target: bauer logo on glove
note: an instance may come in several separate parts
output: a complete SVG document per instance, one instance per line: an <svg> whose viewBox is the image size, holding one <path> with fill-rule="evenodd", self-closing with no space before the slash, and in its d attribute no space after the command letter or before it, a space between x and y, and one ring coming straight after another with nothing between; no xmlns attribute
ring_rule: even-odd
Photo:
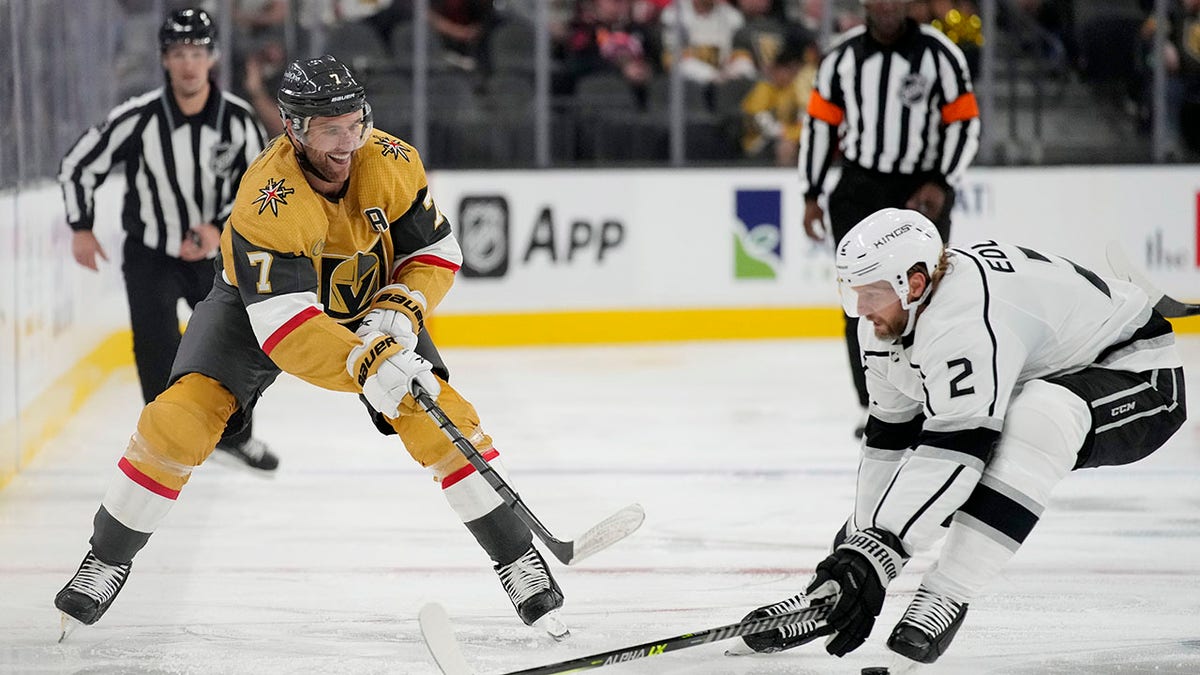
<svg viewBox="0 0 1200 675"><path fill-rule="evenodd" d="M377 341L370 346L368 353L359 366L357 376L359 387L363 386L370 375L372 367L381 354L385 352L390 348L398 344L395 338L387 336L382 339Z"/></svg>
<svg viewBox="0 0 1200 675"><path fill-rule="evenodd" d="M416 333L424 329L423 308L420 303L407 295L399 292L389 292L387 286L375 299L372 307L396 310L398 308L406 312L411 316L416 328Z"/></svg>

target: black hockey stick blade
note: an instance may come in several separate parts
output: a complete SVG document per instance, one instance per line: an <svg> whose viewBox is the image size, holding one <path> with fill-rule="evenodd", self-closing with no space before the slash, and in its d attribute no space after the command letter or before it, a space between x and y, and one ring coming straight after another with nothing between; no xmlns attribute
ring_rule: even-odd
<svg viewBox="0 0 1200 675"><path fill-rule="evenodd" d="M563 564L572 565L617 542L631 534L639 528L645 517L644 509L638 504L628 505L589 529L577 539L565 541L555 537L525 504L518 493L493 469L430 396L418 386L415 398L428 415L504 501L544 544L549 551Z"/></svg>
<svg viewBox="0 0 1200 675"><path fill-rule="evenodd" d="M1135 284L1147 293L1155 309L1163 316L1167 318L1177 318L1200 315L1200 304L1185 303L1168 296L1151 281L1136 265L1132 263L1119 243L1111 240L1106 247L1106 256L1110 266L1117 277Z"/></svg>
<svg viewBox="0 0 1200 675"><path fill-rule="evenodd" d="M825 619L832 608L832 604L822 604L775 616L745 621L585 656L527 669L508 672L503 675L549 675L587 670L626 662L741 636L767 631L787 625ZM461 653L447 614L439 604L429 603L420 610L419 623L423 637L435 661L445 675L472 675L473 671Z"/></svg>

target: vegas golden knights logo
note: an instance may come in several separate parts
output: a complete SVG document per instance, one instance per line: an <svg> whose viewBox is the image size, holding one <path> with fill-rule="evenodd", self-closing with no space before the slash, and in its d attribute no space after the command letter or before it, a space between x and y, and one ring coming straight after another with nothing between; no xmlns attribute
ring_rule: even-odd
<svg viewBox="0 0 1200 675"><path fill-rule="evenodd" d="M346 320L355 318L366 311L375 292L380 288L381 258L374 252L359 252L348 258L328 256L324 257L322 267L324 279L323 287L325 298L326 313L336 320Z"/></svg>

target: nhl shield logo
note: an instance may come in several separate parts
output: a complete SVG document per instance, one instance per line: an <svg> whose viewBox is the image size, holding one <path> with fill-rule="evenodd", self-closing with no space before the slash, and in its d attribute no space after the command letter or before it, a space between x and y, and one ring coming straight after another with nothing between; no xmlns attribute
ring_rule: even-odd
<svg viewBox="0 0 1200 675"><path fill-rule="evenodd" d="M927 97L930 91L931 81L920 73L911 73L903 78L899 91L899 97L901 101L907 108L918 104Z"/></svg>
<svg viewBox="0 0 1200 675"><path fill-rule="evenodd" d="M228 179L233 175L233 166L240 152L241 147L234 147L231 143L223 141L213 144L211 151L209 166L213 173L223 178Z"/></svg>
<svg viewBox="0 0 1200 675"><path fill-rule="evenodd" d="M459 240L463 255L462 273L466 277L499 278L505 275L509 266L509 243L510 237L509 210L506 197L497 195L489 196L465 196L460 203L459 218Z"/></svg>

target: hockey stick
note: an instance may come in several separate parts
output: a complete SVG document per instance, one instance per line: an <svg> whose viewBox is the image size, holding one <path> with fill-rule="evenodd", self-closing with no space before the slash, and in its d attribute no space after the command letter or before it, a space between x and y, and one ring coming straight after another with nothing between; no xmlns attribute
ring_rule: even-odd
<svg viewBox="0 0 1200 675"><path fill-rule="evenodd" d="M1155 309L1163 316L1167 318L1177 318L1200 315L1200 304L1185 303L1168 296L1143 274L1140 269L1132 263L1119 243L1111 240L1106 247L1106 255L1110 266L1117 277L1123 280L1131 282L1138 286L1147 293Z"/></svg>
<svg viewBox="0 0 1200 675"><path fill-rule="evenodd" d="M826 619L832 604L822 604L775 616L745 621L585 656L527 669L509 672L503 675L547 675L580 671L597 668L774 629L782 626ZM431 602L421 609L418 618L423 637L435 661L445 675L473 675L473 671L463 656L454 635L453 628L443 607Z"/></svg>
<svg viewBox="0 0 1200 675"><path fill-rule="evenodd" d="M574 541L563 541L554 536L529 509L515 490L494 470L430 396L418 386L415 398L424 410L502 499L546 546L549 551L562 563L572 565L630 535L641 525L645 517L644 509L636 503L625 507L594 526Z"/></svg>

